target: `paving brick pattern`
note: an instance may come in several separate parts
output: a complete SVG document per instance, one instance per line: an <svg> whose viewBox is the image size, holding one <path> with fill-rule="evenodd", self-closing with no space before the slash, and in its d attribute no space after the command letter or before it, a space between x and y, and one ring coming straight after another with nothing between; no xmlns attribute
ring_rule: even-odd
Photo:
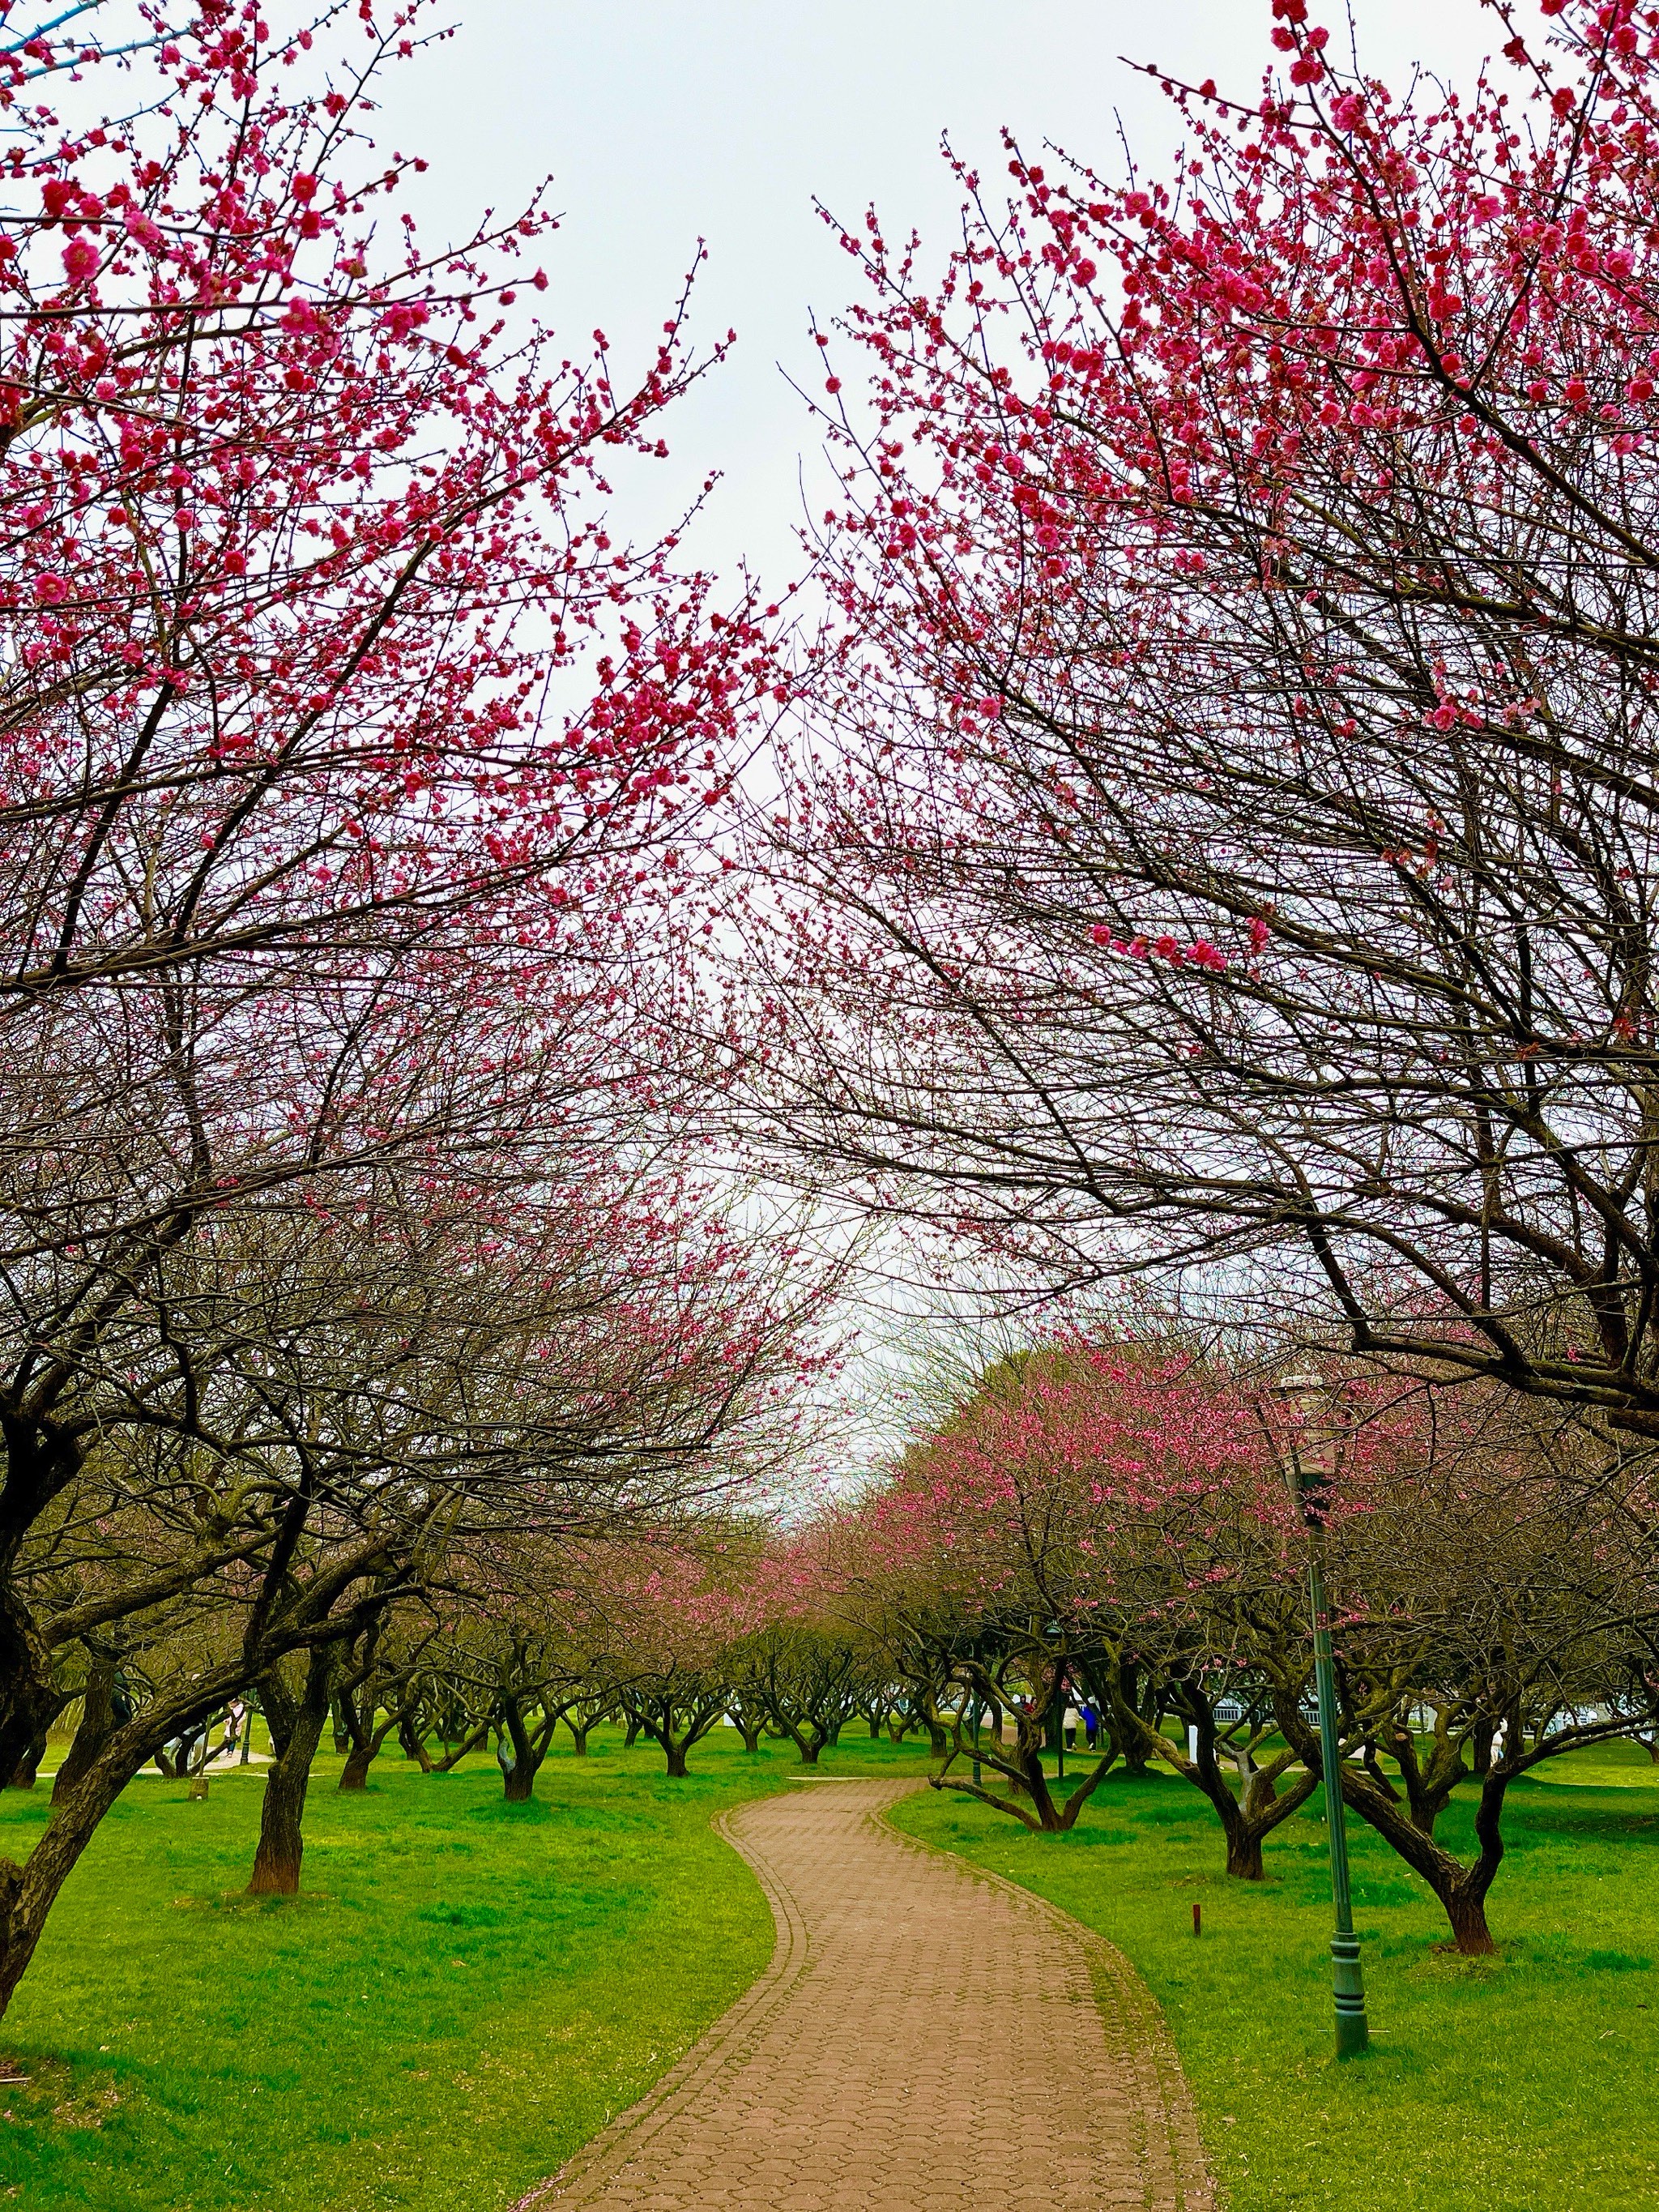
<svg viewBox="0 0 1659 2212"><path fill-rule="evenodd" d="M1110 1946L1030 1893L898 1835L880 1816L908 1784L823 1781L740 1808L720 1825L763 1884L777 1921L778 1944L766 1972L653 2091L521 2204L518 2212L1212 2212L1191 2106L1161 2015L1129 1963Z"/></svg>

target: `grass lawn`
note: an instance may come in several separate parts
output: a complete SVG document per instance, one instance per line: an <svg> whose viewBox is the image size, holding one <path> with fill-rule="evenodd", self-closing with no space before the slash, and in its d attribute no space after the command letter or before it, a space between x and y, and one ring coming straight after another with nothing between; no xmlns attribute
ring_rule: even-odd
<svg viewBox="0 0 1659 2212"><path fill-rule="evenodd" d="M1349 1822L1374 2052L1339 2067L1330 2056L1328 1860L1319 1798L1268 1839L1265 1885L1229 1881L1218 1827L1198 1793L1175 1779L1110 1778L1073 1835L1043 1838L964 1799L927 1792L903 1802L895 1824L1035 1889L1117 1943L1139 1966L1165 2010L1196 2095L1206 2144L1230 2212L1650 2212L1659 2203L1659 2112L1650 2091L1659 2064L1659 1773L1639 1747L1619 1745L1560 1761L1510 1790L1504 1826L1509 1849L1488 1908L1501 1959L1465 1961L1439 1951L1445 1923L1431 1894L1361 1823ZM1440 1833L1460 1850L1468 1848L1469 1810L1455 1802ZM1203 1936L1191 1936L1194 1901L1202 1904Z"/></svg>
<svg viewBox="0 0 1659 2212"><path fill-rule="evenodd" d="M258 1820L258 1771L216 1778L204 1805L156 1778L133 1785L77 1869L0 2036L32 2080L0 2088L0 2195L40 2212L430 2212L506 2207L651 2083L761 1969L773 1941L769 1913L745 1866L709 1832L710 1816L798 1771L793 1748L773 1744L751 1760L724 1730L694 1754L690 1780L671 1784L653 1749L601 1735L588 1761L556 1752L528 1808L505 1807L491 1763L428 1778L387 1756L361 1797L334 1791L338 1760L320 1760L307 1816L307 1897L296 1904L239 1904ZM1164 2003L1193 2084L1229 2211L1619 2212L1659 2204L1659 2120L1648 2090L1659 2056L1659 1769L1622 1745L1560 1763L1510 1793L1510 1853L1492 1900L1499 1960L1465 1962L1437 1949L1444 1930L1432 1899L1361 1826L1351 1829L1375 2052L1340 2069L1329 2058L1328 1875L1317 1800L1269 1842L1267 1885L1229 1883L1212 1815L1174 1779L1110 1780L1072 1837L1039 1838L965 1801L923 1792L901 1806L899 1824L1041 1892L1122 1946ZM827 1770L924 1771L921 1753L849 1735ZM46 1813L46 1792L0 1794L0 1853L21 1856ZM1468 1808L1453 1807L1448 1837L1465 1841Z"/></svg>
<svg viewBox="0 0 1659 2212"><path fill-rule="evenodd" d="M746 1758L734 1733L721 1729L693 1755L690 1779L671 1784L648 1743L623 1754L617 1732L598 1733L588 1760L555 1752L528 1807L504 1806L494 1763L477 1759L450 1777L422 1778L394 1753L380 1759L362 1796L337 1795L338 1759L319 1759L307 1806L305 1899L240 1905L257 1833L261 1782L257 1768L216 1778L206 1803L187 1802L185 1788L150 1776L131 1785L76 1870L0 2033L0 2049L32 2075L27 2087L0 2086L0 2193L35 2212L445 2212L507 2206L647 2087L763 1968L774 1942L770 1911L746 1867L708 1828L722 1808L784 1784L798 1761L791 1746ZM47 1813L47 1786L0 1794L0 1855L23 1857ZM922 1764L915 1750L855 1742L824 1762L853 1770Z"/></svg>

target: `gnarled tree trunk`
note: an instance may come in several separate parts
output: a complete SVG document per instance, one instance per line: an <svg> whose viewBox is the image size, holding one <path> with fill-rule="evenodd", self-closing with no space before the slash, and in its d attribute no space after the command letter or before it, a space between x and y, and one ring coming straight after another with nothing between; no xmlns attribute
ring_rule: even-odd
<svg viewBox="0 0 1659 2212"><path fill-rule="evenodd" d="M453 1770L462 1759L480 1748L487 1741L490 1723L487 1717L458 1743L447 1749L441 1759L430 1763L428 1771L437 1773L447 1773Z"/></svg>
<svg viewBox="0 0 1659 2212"><path fill-rule="evenodd" d="M1487 1955L1496 1949L1486 1917L1486 1899L1504 1854L1500 1818L1511 1770L1491 1758L1488 1735L1480 1794L1475 1820L1477 1856L1468 1867L1425 1832L1413 1820L1408 1807L1346 1759L1340 1764L1340 1783L1343 1799L1431 1887L1443 1909L1456 1950L1468 1955ZM1321 1773L1320 1741L1289 1698L1274 1699L1281 1732L1312 1773ZM1476 1747L1477 1767L1482 1760L1480 1747Z"/></svg>
<svg viewBox="0 0 1659 2212"><path fill-rule="evenodd" d="M27 1790L36 1787L39 1768L45 1756L48 1743L48 1735L43 1730L28 1743L7 1780L6 1786Z"/></svg>
<svg viewBox="0 0 1659 2212"><path fill-rule="evenodd" d="M276 1755L267 1774L262 1808L260 1836L247 1888L250 1895L293 1895L298 1893L303 1853L302 1819L310 1771L329 1712L331 1688L338 1658L337 1646L319 1646L308 1656L303 1687L296 1697L275 1668L260 1682L260 1698Z"/></svg>
<svg viewBox="0 0 1659 2212"><path fill-rule="evenodd" d="M379 1754L394 1724L394 1717L389 1714L380 1725L363 1729L355 1736L343 1768L337 1786L343 1791L363 1790L369 1768Z"/></svg>
<svg viewBox="0 0 1659 2212"><path fill-rule="evenodd" d="M535 1794L535 1771L543 1764L537 1755L516 1697L503 1697L502 1701L502 1734L514 1747L510 1759L503 1759L499 1748L495 1752L502 1774L502 1795L509 1805L527 1805Z"/></svg>
<svg viewBox="0 0 1659 2212"><path fill-rule="evenodd" d="M76 1735L58 1768L52 1791L53 1805L62 1803L84 1777L117 1725L116 1669L114 1661L94 1656L90 1662L83 1696L82 1713Z"/></svg>

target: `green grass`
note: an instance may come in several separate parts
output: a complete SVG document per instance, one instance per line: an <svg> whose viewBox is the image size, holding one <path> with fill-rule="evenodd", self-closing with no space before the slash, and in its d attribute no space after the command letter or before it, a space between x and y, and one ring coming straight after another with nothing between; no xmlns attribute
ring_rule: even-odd
<svg viewBox="0 0 1659 2212"><path fill-rule="evenodd" d="M1174 1778L1110 1778L1073 1835L1043 1838L964 1799L927 1792L902 1804L895 1823L1032 1888L1115 1941L1136 1964L1165 2009L1198 2103L1206 2148L1231 2212L1633 2212L1659 2205L1659 2113L1650 2093L1659 2056L1659 1774L1639 1747L1619 1745L1565 1760L1511 1790L1504 1827L1510 1850L1489 1903L1499 1960L1466 1961L1442 1951L1445 1923L1431 1894L1369 1831L1350 1820L1356 1904L1375 2049L1340 2067L1330 2056L1329 1893L1325 1831L1318 1798L1268 1841L1266 1884L1227 1880L1218 1826L1196 1792ZM1468 1850L1469 1808L1455 1802L1441 1832L1453 1847ZM1202 1905L1203 1936L1191 1935L1193 1902Z"/></svg>
<svg viewBox="0 0 1659 2212"><path fill-rule="evenodd" d="M691 1778L670 1784L648 1744L623 1754L614 1732L596 1736L589 1760L555 1753L528 1807L505 1807L493 1763L477 1760L450 1777L422 1778L395 1754L381 1758L363 1796L337 1795L338 1759L319 1759L307 1814L306 1898L252 1907L240 1902L257 1832L261 1785L257 1768L214 1779L207 1802L190 1804L183 1784L143 1778L125 1793L75 1872L0 2033L0 2048L32 2075L27 2086L0 2086L0 2197L42 2212L441 2212L507 2206L650 2085L763 1968L774 1942L770 1913L746 1866L709 1831L710 1816L741 1800L783 1785L797 1765L793 1747L769 1746L752 1760L724 1729L693 1754ZM23 1856L47 1812L46 1788L0 1795L0 1855ZM850 1735L836 1765L920 1765L915 1751L855 1743Z"/></svg>
<svg viewBox="0 0 1659 2212"><path fill-rule="evenodd" d="M491 1764L428 1779L384 1757L361 1798L335 1793L337 1760L320 1761L307 1820L307 1897L296 1905L239 1904L258 1820L258 1771L216 1778L205 1805L155 1778L130 1789L76 1873L0 2036L32 2080L0 2088L0 2197L43 2212L426 2212L507 2207L649 2085L762 1968L773 1941L769 1911L744 1865L709 1832L710 1816L798 1771L793 1747L773 1745L750 1760L725 1730L695 1754L690 1782L668 1784L655 1752L605 1735L586 1763L556 1753L529 1808L505 1808ZM1363 1827L1352 1833L1376 2050L1340 2069L1328 2057L1328 1878L1318 1801L1269 1842L1266 1886L1228 1882L1213 1816L1184 1784L1112 1778L1072 1837L1039 1838L963 1800L923 1793L899 1808L899 1824L1033 1887L1115 1940L1139 1965L1170 2018L1231 2212L1624 2212L1659 2203L1659 2119L1648 2089L1659 2058L1659 1771L1625 1746L1561 1762L1511 1793L1509 1856L1492 1899L1499 1960L1463 1962L1437 1948L1445 1931L1432 1899ZM46 1792L0 1794L0 1852L20 1856L46 1816ZM830 1771L922 1771L921 1754L849 1735ZM1465 1844L1468 1809L1454 1806L1446 1836Z"/></svg>

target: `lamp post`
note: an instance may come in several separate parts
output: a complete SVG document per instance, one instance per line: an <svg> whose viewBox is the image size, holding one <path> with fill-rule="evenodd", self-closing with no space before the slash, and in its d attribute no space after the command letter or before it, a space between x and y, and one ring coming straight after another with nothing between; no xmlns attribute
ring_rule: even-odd
<svg viewBox="0 0 1659 2212"><path fill-rule="evenodd" d="M1343 2059L1368 2049L1369 2033L1358 1940L1353 1929L1345 1814L1340 1777L1340 1745L1333 1653L1323 1577L1325 1496L1330 1476L1329 1462L1304 1465L1300 1440L1293 1428L1290 1439L1286 1471L1292 1500L1308 1541L1309 1599L1313 1635L1316 1681L1335 1921L1331 1942L1337 2057ZM1273 1385L1273 1395L1300 1413L1325 1398L1324 1385L1317 1374L1291 1373Z"/></svg>

